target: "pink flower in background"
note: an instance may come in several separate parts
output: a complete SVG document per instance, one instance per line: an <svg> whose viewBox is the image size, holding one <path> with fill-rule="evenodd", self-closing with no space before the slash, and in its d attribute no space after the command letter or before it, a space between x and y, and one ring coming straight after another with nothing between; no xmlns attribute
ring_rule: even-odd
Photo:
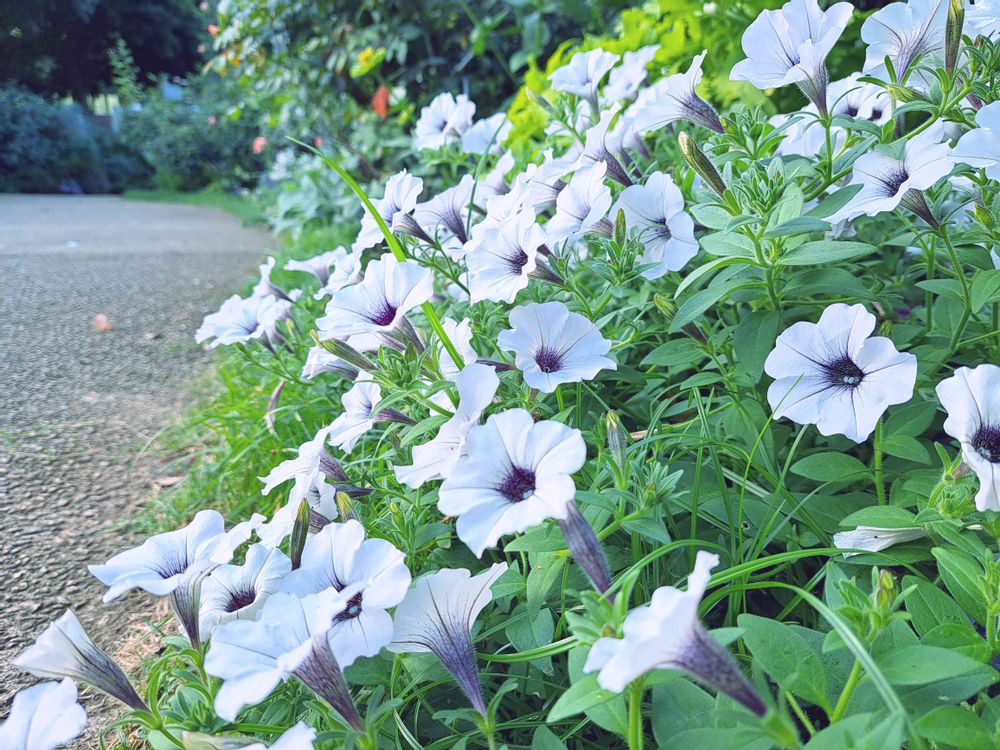
<svg viewBox="0 0 1000 750"><path fill-rule="evenodd" d="M207 118L207 122L209 126L215 126L217 123L217 117L213 115L212 115Z"/></svg>
<svg viewBox="0 0 1000 750"><path fill-rule="evenodd" d="M210 24L207 26L207 30L210 35L214 37L218 35L219 31L219 27L214 24Z"/></svg>
<svg viewBox="0 0 1000 750"><path fill-rule="evenodd" d="M258 155L262 153L268 144L268 140L264 136L259 136L253 139L252 146L253 152Z"/></svg>

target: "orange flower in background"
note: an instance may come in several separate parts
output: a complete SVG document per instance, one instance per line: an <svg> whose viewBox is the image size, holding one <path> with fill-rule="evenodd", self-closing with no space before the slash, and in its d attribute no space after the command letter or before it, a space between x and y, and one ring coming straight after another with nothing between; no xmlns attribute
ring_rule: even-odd
<svg viewBox="0 0 1000 750"><path fill-rule="evenodd" d="M215 24L211 24L207 26L207 28L209 34L214 37L218 35L219 31L219 27Z"/></svg>
<svg viewBox="0 0 1000 750"><path fill-rule="evenodd" d="M262 153L268 144L268 140L264 136L259 136L253 139L252 146L253 152L258 155Z"/></svg>
<svg viewBox="0 0 1000 750"><path fill-rule="evenodd" d="M385 85L380 85L376 91L371 101L371 105L374 112L383 120L387 119L389 103L389 90Z"/></svg>

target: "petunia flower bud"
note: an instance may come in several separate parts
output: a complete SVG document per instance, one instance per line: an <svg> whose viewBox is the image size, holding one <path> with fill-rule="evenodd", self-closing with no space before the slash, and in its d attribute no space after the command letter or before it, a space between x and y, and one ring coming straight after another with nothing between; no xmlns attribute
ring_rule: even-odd
<svg viewBox="0 0 1000 750"><path fill-rule="evenodd" d="M591 526L579 510L575 502L571 500L567 505L566 517L558 520L567 544L574 559L584 571L596 589L603 594L611 587L611 575L604 549Z"/></svg>
<svg viewBox="0 0 1000 750"><path fill-rule="evenodd" d="M298 569L301 565L302 555L310 525L311 508L305 500L301 500L292 530L289 551L292 570Z"/></svg>
<svg viewBox="0 0 1000 750"><path fill-rule="evenodd" d="M621 420L615 411L609 411L606 415L605 419L608 449L612 456L615 464L623 472L626 464L625 454L629 441L629 436L622 424Z"/></svg>
<svg viewBox="0 0 1000 750"><path fill-rule="evenodd" d="M945 38L945 51L944 55L945 69L949 76L954 74L962 39L962 35L965 17L965 0L950 0L948 8Z"/></svg>
<svg viewBox="0 0 1000 750"><path fill-rule="evenodd" d="M698 145L685 131L678 136L678 141L682 155L691 167L720 197L724 196L727 188L720 174L704 152L700 149Z"/></svg>

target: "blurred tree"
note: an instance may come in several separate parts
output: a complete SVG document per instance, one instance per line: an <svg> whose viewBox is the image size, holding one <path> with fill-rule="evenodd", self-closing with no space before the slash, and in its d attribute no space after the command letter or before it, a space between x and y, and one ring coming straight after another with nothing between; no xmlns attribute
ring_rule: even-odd
<svg viewBox="0 0 1000 750"><path fill-rule="evenodd" d="M120 37L127 45L144 80L148 74L184 75L194 70L199 60L198 47L204 35L204 19L195 0L3 0L0 4L0 81L10 81L44 94L70 95L77 101L106 89L112 77L108 54Z"/></svg>

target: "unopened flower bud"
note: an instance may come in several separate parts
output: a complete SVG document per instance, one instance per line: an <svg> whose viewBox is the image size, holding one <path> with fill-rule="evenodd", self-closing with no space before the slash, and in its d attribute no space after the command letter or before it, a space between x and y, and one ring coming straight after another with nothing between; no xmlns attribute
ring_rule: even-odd
<svg viewBox="0 0 1000 750"><path fill-rule="evenodd" d="M626 461L625 456L626 449L629 443L629 436L626 430L625 430L619 417L615 411L609 411L606 416L607 444L614 462L619 469L624 471Z"/></svg>
<svg viewBox="0 0 1000 750"><path fill-rule="evenodd" d="M569 550L577 564L582 568L598 592L603 594L611 587L611 575L604 550L593 529L579 510L575 502L571 500L567 505L566 518L559 521Z"/></svg>
<svg viewBox="0 0 1000 750"><path fill-rule="evenodd" d="M624 246L626 239L626 223L624 211L619 209L615 218L614 231L613 235L615 242L620 246Z"/></svg>
<svg viewBox="0 0 1000 750"><path fill-rule="evenodd" d="M353 500L349 494L345 492L336 492L336 501L339 512L340 512L341 522L346 522L350 520L361 522L356 511Z"/></svg>
<svg viewBox="0 0 1000 750"><path fill-rule="evenodd" d="M681 132L678 139L681 152L685 159L691 167L720 197L724 196L726 189L726 185L718 171L706 155L686 132Z"/></svg>
<svg viewBox="0 0 1000 750"><path fill-rule="evenodd" d="M965 0L950 0L948 9L945 38L945 52L944 57L946 73L950 76L954 74L959 52L961 45L965 14Z"/></svg>
<svg viewBox="0 0 1000 750"><path fill-rule="evenodd" d="M314 341L335 356L360 369L367 372L371 372L377 369L375 363L344 342L336 339L321 340L315 331L311 333Z"/></svg>
<svg viewBox="0 0 1000 750"><path fill-rule="evenodd" d="M894 84L889 84L887 89L891 96L897 101L904 103L910 103L918 101L929 101L923 93L911 88Z"/></svg>
<svg viewBox="0 0 1000 750"><path fill-rule="evenodd" d="M653 297L653 302L656 307L664 317L667 323L671 322L677 311L677 305L668 297L660 293L656 293Z"/></svg>
<svg viewBox="0 0 1000 750"><path fill-rule="evenodd" d="M296 514L296 518L292 528L289 552L292 570L300 568L302 555L310 525L311 509L308 503L304 500L301 501Z"/></svg>
<svg viewBox="0 0 1000 750"><path fill-rule="evenodd" d="M875 599L876 605L881 612L888 613L892 606L896 595L895 581L891 573L884 569L879 572L878 585L875 595Z"/></svg>
<svg viewBox="0 0 1000 750"><path fill-rule="evenodd" d="M892 321L888 320L884 320L879 327L879 331L878 335L882 337L888 338L892 338L893 326Z"/></svg>

